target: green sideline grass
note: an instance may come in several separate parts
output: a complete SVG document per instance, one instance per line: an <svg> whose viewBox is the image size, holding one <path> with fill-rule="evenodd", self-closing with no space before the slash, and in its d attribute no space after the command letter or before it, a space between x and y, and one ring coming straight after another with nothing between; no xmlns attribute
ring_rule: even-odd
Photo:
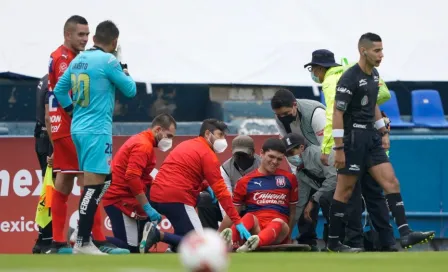
<svg viewBox="0 0 448 272"><path fill-rule="evenodd" d="M286 272L290 271L299 272L349 272L353 271L360 272L378 271L383 272L409 272L413 271L424 272L448 272L448 252L415 252L381 253L342 254L330 253L294 253L278 252L276 253L259 253L231 254L231 263L229 271L242 272ZM0 255L0 271L38 272L36 271L54 272L58 271L67 272L101 271L116 272L160 272L183 271L177 254L148 254L146 255L96 256L70 255Z"/></svg>

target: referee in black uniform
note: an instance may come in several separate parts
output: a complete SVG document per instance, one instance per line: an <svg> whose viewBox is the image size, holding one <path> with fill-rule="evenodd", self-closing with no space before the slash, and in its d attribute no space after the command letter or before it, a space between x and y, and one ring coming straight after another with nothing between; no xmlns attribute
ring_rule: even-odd
<svg viewBox="0 0 448 272"><path fill-rule="evenodd" d="M36 95L36 123L34 132L35 142L35 150L42 172L42 177L45 176L47 165L47 158L51 157L52 153L52 146L50 138L47 132L46 119L46 107L48 107L48 75L45 75L38 83ZM32 251L35 254L39 254L45 248L51 245L52 239L52 226L51 222L44 228L39 228L39 235L35 245Z"/></svg>
<svg viewBox="0 0 448 272"><path fill-rule="evenodd" d="M377 35L372 33L367 33L361 36L358 46L360 57L359 62L344 73L337 84L335 100L335 109L333 115L333 135L335 142L335 166L338 171L337 184L331 207L328 250L335 252L358 252L363 249L349 247L339 242L339 234L343 225L343 219L348 201L360 174L367 170L371 175L381 186L385 193L389 208L394 218L401 236L400 243L403 248L408 248L415 244L423 242L433 238L436 232L414 232L409 228L405 214L404 206L400 191L399 184L391 164L384 150L389 148L389 138L383 117L376 103L379 89L379 75L375 67L379 66L383 57L382 39Z"/></svg>

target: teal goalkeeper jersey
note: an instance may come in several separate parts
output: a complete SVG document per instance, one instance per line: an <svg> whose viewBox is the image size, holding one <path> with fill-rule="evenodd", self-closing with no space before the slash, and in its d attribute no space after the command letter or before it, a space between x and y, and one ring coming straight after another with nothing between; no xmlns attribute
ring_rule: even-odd
<svg viewBox="0 0 448 272"><path fill-rule="evenodd" d="M58 82L54 90L54 93L60 105L64 108L69 107L73 102L73 117L71 125L71 134L112 134L112 119L115 101L115 88L119 89L126 97L134 97L136 94L136 84L132 78L124 73L118 60L111 53L106 53L100 49L93 48L78 55L70 64L68 68ZM70 90L72 91L71 97Z"/></svg>

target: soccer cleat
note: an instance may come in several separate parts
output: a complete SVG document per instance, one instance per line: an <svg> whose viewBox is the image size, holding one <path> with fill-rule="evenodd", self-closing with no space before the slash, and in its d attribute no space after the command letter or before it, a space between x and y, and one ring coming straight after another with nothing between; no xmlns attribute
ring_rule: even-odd
<svg viewBox="0 0 448 272"><path fill-rule="evenodd" d="M363 249L359 248L353 248L343 244L339 242L336 246L327 246L328 252L348 253L358 253L363 251Z"/></svg>
<svg viewBox="0 0 448 272"><path fill-rule="evenodd" d="M322 252L331 252L326 245L325 247L324 247L319 251Z"/></svg>
<svg viewBox="0 0 448 272"><path fill-rule="evenodd" d="M151 222L147 222L144 227L142 239L140 243L139 249L140 253L144 254L145 253L149 253L149 249L154 246L154 245L160 241L160 233L157 229L156 225Z"/></svg>
<svg viewBox="0 0 448 272"><path fill-rule="evenodd" d="M257 248L260 241L260 239L258 235L252 235L245 243L236 250L236 252L240 253L253 251L254 250Z"/></svg>
<svg viewBox="0 0 448 272"><path fill-rule="evenodd" d="M220 234L220 235L226 243L228 250L232 250L233 243L232 238L233 233L231 228L225 228Z"/></svg>
<svg viewBox="0 0 448 272"><path fill-rule="evenodd" d="M73 249L71 246L64 242L53 242L49 248L41 251L43 252L41 253L48 254L71 254L73 253Z"/></svg>
<svg viewBox="0 0 448 272"><path fill-rule="evenodd" d="M42 252L42 247L37 243L33 246L32 253L33 254L41 254Z"/></svg>
<svg viewBox="0 0 448 272"><path fill-rule="evenodd" d="M320 249L315 245L310 245L310 252L320 252Z"/></svg>
<svg viewBox="0 0 448 272"><path fill-rule="evenodd" d="M52 244L51 243L41 242L36 242L36 243L33 248L32 251L33 254L43 254L47 251L51 249Z"/></svg>
<svg viewBox="0 0 448 272"><path fill-rule="evenodd" d="M130 251L127 249L120 248L111 243L110 243L107 241L95 241L94 239L93 243L101 252L109 254L130 254Z"/></svg>
<svg viewBox="0 0 448 272"><path fill-rule="evenodd" d="M435 237L435 233L434 231L424 232L418 232L412 231L406 235L403 235L400 240L400 245L401 243L402 248L407 249L411 248L413 245L426 243L427 242L431 240Z"/></svg>
<svg viewBox="0 0 448 272"><path fill-rule="evenodd" d="M91 240L88 242L86 242L81 245L83 246L79 246L78 243L76 243L73 249L73 254L77 254L94 255L108 255L108 254L103 252L96 247Z"/></svg>

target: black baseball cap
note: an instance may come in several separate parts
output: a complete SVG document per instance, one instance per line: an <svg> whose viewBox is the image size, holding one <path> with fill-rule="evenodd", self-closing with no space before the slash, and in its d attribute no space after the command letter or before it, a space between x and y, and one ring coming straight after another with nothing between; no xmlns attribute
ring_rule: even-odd
<svg viewBox="0 0 448 272"><path fill-rule="evenodd" d="M288 152L292 149L297 147L301 145L305 145L305 138L301 135L294 133L290 133L288 134L282 138L282 140L286 148L286 152Z"/></svg>
<svg viewBox="0 0 448 272"><path fill-rule="evenodd" d="M309 66L316 65L328 68L337 66L341 66L337 62L336 64L333 52L330 51L325 49L318 49L320 50L315 50L312 54L312 60L311 62L304 65L304 68L307 68Z"/></svg>

